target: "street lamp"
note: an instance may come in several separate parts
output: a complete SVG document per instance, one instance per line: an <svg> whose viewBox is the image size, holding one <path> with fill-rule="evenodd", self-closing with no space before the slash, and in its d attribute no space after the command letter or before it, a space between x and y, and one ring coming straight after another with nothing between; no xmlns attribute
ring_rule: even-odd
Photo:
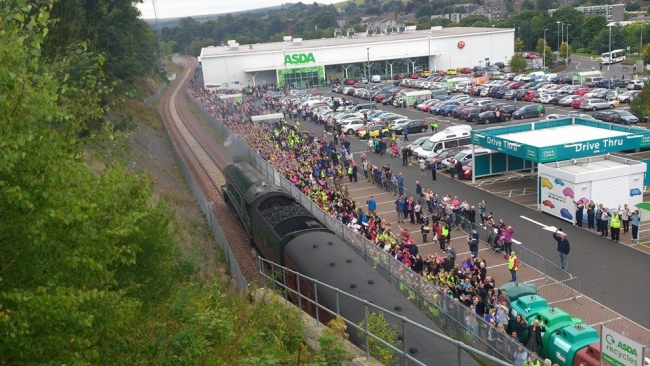
<svg viewBox="0 0 650 366"><path fill-rule="evenodd" d="M544 29L544 36L543 53L543 68L545 71L545 59L546 41L546 33L548 30L549 29Z"/></svg>
<svg viewBox="0 0 650 366"><path fill-rule="evenodd" d="M567 64L570 57L569 55L570 51L569 42L569 26L572 24L567 24L566 31L566 42L567 44L565 56L565 64Z"/></svg>
<svg viewBox="0 0 650 366"><path fill-rule="evenodd" d="M557 47L558 53L559 56L561 40L564 37L562 36L560 37L558 37ZM557 20L558 30L558 35L560 35L560 26L562 22L558 21ZM562 24L562 30L564 29Z"/></svg>
<svg viewBox="0 0 650 366"><path fill-rule="evenodd" d="M609 29L609 49L608 60L607 71L611 70L610 69L610 66L612 62L611 45L611 40L612 34L611 36L611 31L613 24L611 23L607 25Z"/></svg>
<svg viewBox="0 0 650 366"><path fill-rule="evenodd" d="M366 76L367 82L370 82L370 68L369 55L369 51L370 47L368 46L366 47L367 51L367 67ZM371 96L370 89L368 89L368 92L369 100L371 100Z"/></svg>
<svg viewBox="0 0 650 366"><path fill-rule="evenodd" d="M283 62L284 66L283 81L283 86L286 90L287 86L287 81L286 83L287 77L287 73L286 54L286 49L283 49Z"/></svg>

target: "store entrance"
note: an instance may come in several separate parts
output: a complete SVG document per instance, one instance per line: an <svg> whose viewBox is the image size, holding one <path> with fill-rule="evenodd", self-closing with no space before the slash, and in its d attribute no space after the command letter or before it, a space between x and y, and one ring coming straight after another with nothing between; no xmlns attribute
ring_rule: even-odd
<svg viewBox="0 0 650 366"><path fill-rule="evenodd" d="M306 88L321 85L324 79L324 67L320 66L316 66L312 67L308 67L291 69L283 69L277 70L279 87L282 88L286 87L293 88Z"/></svg>

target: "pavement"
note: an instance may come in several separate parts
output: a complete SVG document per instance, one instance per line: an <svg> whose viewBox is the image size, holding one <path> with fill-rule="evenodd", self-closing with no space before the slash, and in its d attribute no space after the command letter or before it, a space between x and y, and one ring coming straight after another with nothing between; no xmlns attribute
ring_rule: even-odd
<svg viewBox="0 0 650 366"><path fill-rule="evenodd" d="M650 293L643 283L643 277L650 265L650 256L643 254L631 247L615 243L583 229L579 229L564 221L530 208L523 206L512 200L457 181L449 179L447 175L440 173L436 182L432 182L430 177L419 177L419 169L415 167L402 167L400 159L380 156L373 153L367 156L376 165L390 164L395 172L402 172L405 178L405 188L415 191L415 181L420 180L424 187L442 195L449 193L467 201L476 207L479 201L485 199L488 205L488 210L494 211L496 219L502 219L515 230L514 239L549 261L559 264L559 257L552 233L545 228L554 226L563 229L568 235L571 245L569 272L571 276L579 278L580 292L646 328L650 327L650 317L647 312L647 307L650 302ZM360 152L366 152L367 146L366 141L360 141L355 137L351 137L351 150L360 165ZM394 216L394 198L375 195L375 199L380 203L380 211L392 212ZM363 197L374 192L360 183L356 183L360 188L359 194L356 187L349 187L350 194L364 202ZM309 122L301 124L301 128L309 130L320 136L323 131L321 126ZM413 118L422 118L422 113L411 109L396 109L394 110ZM418 134L409 134L410 141L416 139ZM458 241L457 247L464 247L466 242ZM392 222L396 222L396 217L390 217ZM577 63L574 56L572 65ZM392 110L391 106L383 110ZM604 318L599 321L608 321Z"/></svg>

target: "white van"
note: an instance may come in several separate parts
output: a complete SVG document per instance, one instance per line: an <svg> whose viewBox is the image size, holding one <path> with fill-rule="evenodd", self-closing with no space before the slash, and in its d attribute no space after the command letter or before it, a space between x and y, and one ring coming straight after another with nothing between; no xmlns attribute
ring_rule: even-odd
<svg viewBox="0 0 650 366"><path fill-rule="evenodd" d="M526 75L521 77L520 80L523 81L528 82L532 80L535 80L545 75L546 73L543 71L535 71L537 72L532 72Z"/></svg>
<svg viewBox="0 0 650 366"><path fill-rule="evenodd" d="M372 75L371 78L371 82L373 83L377 83L381 82L381 76L379 75Z"/></svg>
<svg viewBox="0 0 650 366"><path fill-rule="evenodd" d="M450 129L449 128L435 134L419 147L411 153L418 158L422 158L427 159L434 156L438 152L451 148L466 145L471 143L471 132L468 130L460 128Z"/></svg>

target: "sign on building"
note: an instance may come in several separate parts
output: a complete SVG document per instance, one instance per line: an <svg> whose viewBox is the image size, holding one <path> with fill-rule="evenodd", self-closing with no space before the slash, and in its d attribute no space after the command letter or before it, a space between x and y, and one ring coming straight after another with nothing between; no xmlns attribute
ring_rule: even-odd
<svg viewBox="0 0 650 366"><path fill-rule="evenodd" d="M601 333L601 359L613 366L644 366L644 346L604 326L602 326Z"/></svg>

